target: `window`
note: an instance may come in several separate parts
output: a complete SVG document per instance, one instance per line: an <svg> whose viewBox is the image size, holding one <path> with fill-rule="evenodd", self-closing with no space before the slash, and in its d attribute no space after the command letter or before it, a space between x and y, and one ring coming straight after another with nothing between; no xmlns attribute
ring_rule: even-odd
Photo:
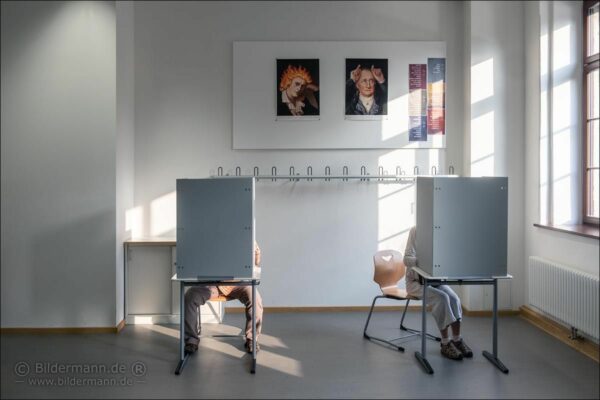
<svg viewBox="0 0 600 400"><path fill-rule="evenodd" d="M583 72L583 90L584 100L583 104L584 120L583 128L584 134L583 181L583 219L584 223L598 224L600 205L599 199L600 183L599 152L600 145L599 130L600 125L599 118L599 106L600 100L599 89L600 85L599 72L600 57L599 52L599 2L596 0L584 1L583 17L584 21Z"/></svg>

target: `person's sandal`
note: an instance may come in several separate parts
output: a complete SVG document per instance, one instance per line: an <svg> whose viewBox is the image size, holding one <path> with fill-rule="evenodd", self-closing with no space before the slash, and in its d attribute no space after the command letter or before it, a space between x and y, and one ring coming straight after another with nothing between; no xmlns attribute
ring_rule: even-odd
<svg viewBox="0 0 600 400"><path fill-rule="evenodd" d="M193 343L186 343L184 348L185 354L194 354L198 349L198 345Z"/></svg>
<svg viewBox="0 0 600 400"><path fill-rule="evenodd" d="M248 339L250 340L246 340L245 347L247 353L252 353L252 340ZM256 346L256 351L257 353L260 349L260 347L257 341Z"/></svg>
<svg viewBox="0 0 600 400"><path fill-rule="evenodd" d="M452 341L450 341L446 344L441 343L441 354L445 357L454 360L462 360L463 356L462 354L456 347Z"/></svg>
<svg viewBox="0 0 600 400"><path fill-rule="evenodd" d="M470 347L465 343L463 339L458 340L460 341L451 341L454 345L460 352L463 356L464 357L468 358L472 358L473 357L473 353Z"/></svg>

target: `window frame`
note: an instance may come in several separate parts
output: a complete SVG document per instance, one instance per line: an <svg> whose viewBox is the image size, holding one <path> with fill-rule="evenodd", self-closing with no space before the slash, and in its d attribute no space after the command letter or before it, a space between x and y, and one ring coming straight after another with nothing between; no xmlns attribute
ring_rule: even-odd
<svg viewBox="0 0 600 400"><path fill-rule="evenodd" d="M583 47L582 51L583 61L583 77L582 82L583 86L582 95L583 99L582 106L582 112L583 116L582 121L583 143L582 150L582 191L583 195L582 220L583 224L600 225L600 219L592 216L588 216L589 204L589 194L591 188L588 178L588 171L590 164L590 152L588 147L590 142L591 133L588 129L589 104L588 87L588 73L600 68L600 53L587 56L588 46L589 27L588 22L588 10L600 1L596 0L585 0L583 3Z"/></svg>

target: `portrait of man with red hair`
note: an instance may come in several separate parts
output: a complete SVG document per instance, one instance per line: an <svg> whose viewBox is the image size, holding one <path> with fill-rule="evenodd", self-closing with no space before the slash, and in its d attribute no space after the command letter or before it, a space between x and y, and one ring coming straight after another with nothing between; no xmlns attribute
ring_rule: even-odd
<svg viewBox="0 0 600 400"><path fill-rule="evenodd" d="M292 116L296 117L307 116L319 116L319 59L277 59L277 74L278 78L277 89L277 116Z"/></svg>

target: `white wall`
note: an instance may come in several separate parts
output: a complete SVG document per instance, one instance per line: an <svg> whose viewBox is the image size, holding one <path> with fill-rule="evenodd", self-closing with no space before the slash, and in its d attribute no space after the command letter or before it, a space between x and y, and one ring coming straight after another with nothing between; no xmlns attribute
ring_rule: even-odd
<svg viewBox="0 0 600 400"><path fill-rule="evenodd" d="M493 109L493 174L510 176L509 271L515 276L510 289L503 288L501 306L516 308L526 302L526 261L529 254L547 257L597 275L598 241L532 227L539 219L539 2L302 2L214 2L60 3L2 2L2 326L112 326L122 318L122 240L131 235L173 236L175 220L175 178L207 176L221 166L231 174L238 165L248 174L255 165L268 174L274 165L282 175L292 166L302 173L309 164L317 174L328 164L336 174L346 165L356 174L364 164L373 175L380 164L393 173L397 165L410 172L415 164L424 172L432 165L454 166L457 174L470 175L487 164L474 165L473 137L488 120L472 121ZM291 151L231 150L232 42L238 40L447 40L447 150L295 150ZM371 253L380 248L404 248L407 231L414 221L412 206L414 187L357 182L280 182L258 182L257 203L257 234L263 250L265 273L260 289L269 306L367 305L377 291L372 279ZM473 103L473 67L493 57L493 96ZM470 288L463 295L470 310L489 307L489 291ZM567 15L581 3L558 2Z"/></svg>
<svg viewBox="0 0 600 400"><path fill-rule="evenodd" d="M328 164L336 174L347 164L351 173L359 173L363 164L372 175L380 164L393 174L397 165L410 172L418 164L421 172L429 171L431 165L454 165L456 173L462 173L463 131L463 91L462 2L177 2L135 2L135 208L143 216L132 229L136 235L174 235L175 214L173 193L176 178L206 177L220 166L231 174L238 165L246 175L257 165L265 175L276 165L279 174L287 174L290 166L303 173L309 164L315 173L322 173ZM232 43L236 40L347 40L445 40L447 44L447 102L448 148L444 150L332 150L298 151L232 150ZM372 253L381 248L404 248L408 230L414 222L411 205L414 194L413 187L357 182L259 182L257 186L257 236L263 251L264 277L260 289L268 306L368 305L378 290L372 279Z"/></svg>
<svg viewBox="0 0 600 400"><path fill-rule="evenodd" d="M2 194L1 257L1 327L114 326L115 316L115 100L115 3L90 2L2 2L1 17L1 190Z"/></svg>
<svg viewBox="0 0 600 400"><path fill-rule="evenodd" d="M132 1L118 1L116 5L116 110L116 225L116 258L115 262L116 304L116 325L124 318L124 251L123 242L131 237L131 230L127 223L128 210L133 209L134 187L134 135L135 131L134 54L134 10Z"/></svg>
<svg viewBox="0 0 600 400"><path fill-rule="evenodd" d="M597 276L599 272L598 268L599 252L598 240L561 232L551 231L534 227L533 223L539 223L543 217L541 206L546 200L540 197L540 130L540 44L541 8L544 12L544 23L552 29L560 29L570 23L572 27L569 31L573 35L568 42L576 43L581 34L581 2L556 1L551 3L556 21L553 28L548 22L547 4L539 4L542 2L527 2L525 9L528 22L525 32L526 54L526 152L528 156L526 160L526 207L525 211L526 259L530 256L541 256ZM567 132L578 130L580 114L570 112L574 117ZM577 63L581 63L578 58L571 58L567 70L578 70ZM571 190L561 192L569 202L572 194L576 191L576 187ZM523 288L527 300L527 284ZM561 78L563 67L556 78ZM561 109L561 115L565 114L568 110ZM572 88L577 91L577 84L573 84ZM573 98L580 99L579 95L575 93ZM579 207L578 200L574 206Z"/></svg>

